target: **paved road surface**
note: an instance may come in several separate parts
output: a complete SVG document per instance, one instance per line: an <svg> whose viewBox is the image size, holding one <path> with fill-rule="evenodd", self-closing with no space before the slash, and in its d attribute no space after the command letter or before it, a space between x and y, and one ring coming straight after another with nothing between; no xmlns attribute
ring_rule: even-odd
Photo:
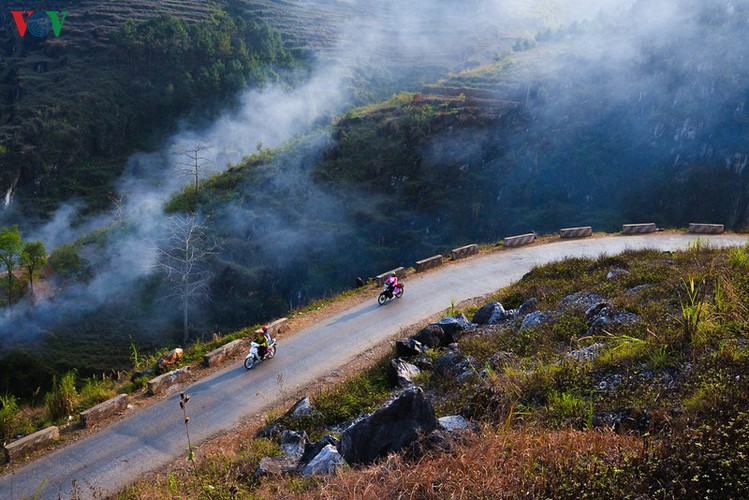
<svg viewBox="0 0 749 500"><path fill-rule="evenodd" d="M410 278L403 298L380 307L374 297L341 313L309 327L280 342L277 357L248 372L236 362L186 389L193 396L189 406L192 443L200 443L219 432L231 429L248 416L260 413L280 398L279 376L287 389L296 389L340 366L344 366L372 346L396 334L402 328L450 307L451 300L459 301L489 293L518 280L535 265L570 256L593 256L618 253L626 249L651 248L670 250L686 247L695 236L658 234L642 236L624 236L565 241L492 254ZM43 481L40 498L69 498L73 479L87 496L92 486L100 492L112 493L128 485L140 475L185 454L185 436L177 395L173 395L97 433L28 464L12 475L0 475L0 500L34 495ZM701 236L718 246L749 243L749 236ZM320 356L317 348L325 345L325 356Z"/></svg>

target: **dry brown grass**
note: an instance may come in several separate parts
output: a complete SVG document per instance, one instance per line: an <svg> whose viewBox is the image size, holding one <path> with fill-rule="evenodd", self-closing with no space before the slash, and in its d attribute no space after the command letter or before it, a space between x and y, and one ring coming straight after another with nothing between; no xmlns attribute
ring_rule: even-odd
<svg viewBox="0 0 749 500"><path fill-rule="evenodd" d="M643 456L644 444L639 438L609 432L564 430L550 433L535 429L493 430L487 428L478 436L470 438L458 447L454 453L428 455L415 464L407 463L401 456L393 455L380 464L338 475L300 492L298 481L291 480L261 487L256 493L258 497L311 498L337 499L348 498L366 499L537 498L567 496L578 487L583 489L589 486L586 482L598 472L614 469L629 458Z"/></svg>

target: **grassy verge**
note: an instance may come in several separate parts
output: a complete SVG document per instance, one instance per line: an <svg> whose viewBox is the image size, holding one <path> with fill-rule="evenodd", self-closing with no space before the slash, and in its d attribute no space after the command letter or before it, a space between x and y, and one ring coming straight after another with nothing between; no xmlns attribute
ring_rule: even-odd
<svg viewBox="0 0 749 500"><path fill-rule="evenodd" d="M485 374L457 385L434 376L419 380L435 403L438 415L461 413L480 424L480 431L460 442L450 453L431 453L414 463L395 455L374 466L360 468L326 479L279 478L256 483L222 465L227 489L216 490L219 497L235 490L256 498L362 498L416 496L420 498L469 497L606 497L742 496L749 492L749 467L742 458L749 441L749 383L744 375L749 367L749 342L746 325L749 320L749 248L717 249L697 243L684 252L630 251L597 259L570 259L536 268L521 281L491 296L510 308L536 297L538 310L555 312L546 323L521 330L518 322L479 328L460 340L461 353L473 356L475 368ZM315 394L312 403L321 410L318 416L294 424L316 438L329 430L329 426L371 410L391 393L383 374L387 358L332 390ZM590 331L584 311L569 305L569 296L579 297L597 294L615 311L635 314L639 320ZM162 498L155 488L142 482L125 494L124 498ZM598 354L586 358L568 355L589 348ZM604 422L608 414L623 416L617 424ZM440 357L441 351L429 351L432 358ZM492 358L504 352L501 364Z"/></svg>

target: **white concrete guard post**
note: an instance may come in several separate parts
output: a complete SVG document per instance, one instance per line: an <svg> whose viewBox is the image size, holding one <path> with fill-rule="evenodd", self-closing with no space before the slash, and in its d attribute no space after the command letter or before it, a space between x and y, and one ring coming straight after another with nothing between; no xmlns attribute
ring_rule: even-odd
<svg viewBox="0 0 749 500"><path fill-rule="evenodd" d="M25 454L40 446L55 440L59 439L59 429L55 426L51 426L5 445L5 451L6 459L11 462L20 458Z"/></svg>
<svg viewBox="0 0 749 500"><path fill-rule="evenodd" d="M224 360L231 357L245 348L247 344L247 340L242 338L232 341L204 355L203 361L205 365L209 367L218 364Z"/></svg>
<svg viewBox="0 0 749 500"><path fill-rule="evenodd" d="M644 234L656 232L657 228L655 223L642 223L638 224L627 224L623 225L622 233L626 235L639 234Z"/></svg>
<svg viewBox="0 0 749 500"><path fill-rule="evenodd" d="M443 263L443 255L435 255L435 256L415 262L415 268L416 272L422 272L434 268L441 266Z"/></svg>
<svg viewBox="0 0 749 500"><path fill-rule="evenodd" d="M274 338L288 329L288 318L281 318L270 323L266 325L268 328L268 333ZM255 330L255 335L258 335L262 333L262 328Z"/></svg>
<svg viewBox="0 0 749 500"><path fill-rule="evenodd" d="M166 373L148 381L148 393L151 395L155 395L167 390L172 386L181 382L188 378L190 371L190 367L185 367Z"/></svg>
<svg viewBox="0 0 749 500"><path fill-rule="evenodd" d="M128 402L128 398L127 394L119 394L119 395L82 412L79 415L81 422L84 427L90 427L104 419L126 409Z"/></svg>
<svg viewBox="0 0 749 500"><path fill-rule="evenodd" d="M521 235L508 237L504 238L505 245L508 247L517 247L529 244L536 240L536 233L528 233Z"/></svg>
<svg viewBox="0 0 749 500"><path fill-rule="evenodd" d="M588 237L592 235L592 226L585 226L583 227L564 228L560 229L560 234L561 238L579 238Z"/></svg>
<svg viewBox="0 0 749 500"><path fill-rule="evenodd" d="M377 276L376 281L378 286L383 286L385 282L390 276L392 272L395 272L397 277L401 279L405 278L405 267L399 267L397 268L386 272Z"/></svg>
<svg viewBox="0 0 749 500"><path fill-rule="evenodd" d="M479 254L479 246L476 244L472 244L461 247L452 250L451 255L451 260L456 260L464 258L469 256Z"/></svg>
<svg viewBox="0 0 749 500"><path fill-rule="evenodd" d="M714 224L694 223L690 223L688 228L689 233L702 234L722 234L725 230L724 224Z"/></svg>

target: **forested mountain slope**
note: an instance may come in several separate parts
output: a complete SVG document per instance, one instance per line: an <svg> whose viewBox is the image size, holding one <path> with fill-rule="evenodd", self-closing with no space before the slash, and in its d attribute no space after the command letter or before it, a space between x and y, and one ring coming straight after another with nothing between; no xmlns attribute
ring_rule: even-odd
<svg viewBox="0 0 749 500"><path fill-rule="evenodd" d="M291 68L293 58L285 49L279 36L260 19L247 18L227 2L156 2L141 0L110 2L83 0L76 2L40 1L31 6L19 1L4 3L0 31L0 189L9 201L16 188L21 188L20 209L26 217L45 216L62 201L74 198L82 199L91 209L109 207L115 180L122 170L127 155L140 148L151 147L173 127L176 119L192 111L193 117L210 116L209 110L231 98L239 89L277 78L277 72ZM10 10L34 8L37 16L44 10L67 11L58 38L50 30L45 37L36 37L30 31L20 38Z"/></svg>

